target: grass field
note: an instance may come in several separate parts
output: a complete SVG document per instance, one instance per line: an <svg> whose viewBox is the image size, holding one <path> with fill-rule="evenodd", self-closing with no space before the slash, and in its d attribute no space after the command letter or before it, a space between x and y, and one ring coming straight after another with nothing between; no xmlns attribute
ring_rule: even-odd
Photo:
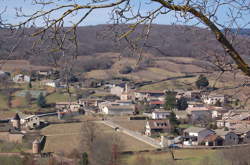
<svg viewBox="0 0 250 165"><path fill-rule="evenodd" d="M124 164L129 165L137 165L141 164L146 165L220 165L225 164L225 160L223 160L220 156L220 151L212 150L195 150L185 149L183 150L175 150L174 152L175 158L178 160L174 161L173 161L171 156L169 152L161 153L142 153L129 156L125 156L123 159Z"/></svg>
<svg viewBox="0 0 250 165"><path fill-rule="evenodd" d="M116 116L112 118L109 118L115 123L121 126L130 130L136 131L139 132L145 132L145 130L146 120L128 120L128 117L120 116Z"/></svg>
<svg viewBox="0 0 250 165"><path fill-rule="evenodd" d="M0 110L3 109L4 109L8 108L6 98L1 92L0 95Z"/></svg>
<svg viewBox="0 0 250 165"><path fill-rule="evenodd" d="M81 123L73 123L71 124L65 124L51 125L46 128L42 129L42 134L47 135L47 139L45 147L45 151L49 152L62 152L69 153L73 150L79 148L79 142L81 138L81 135L79 134L81 127ZM109 127L102 124L96 123L96 124L99 129L100 134L104 134L108 137L110 137L117 134L117 138L122 141L123 151L127 151L150 150L154 148L133 138L124 134L120 133L119 133L115 131Z"/></svg>
<svg viewBox="0 0 250 165"><path fill-rule="evenodd" d="M60 102L69 101L69 97L67 93L62 93L56 92L54 93L53 93L47 96L46 99L48 103L53 103ZM70 101L74 101L77 99L73 96L72 95L72 100Z"/></svg>

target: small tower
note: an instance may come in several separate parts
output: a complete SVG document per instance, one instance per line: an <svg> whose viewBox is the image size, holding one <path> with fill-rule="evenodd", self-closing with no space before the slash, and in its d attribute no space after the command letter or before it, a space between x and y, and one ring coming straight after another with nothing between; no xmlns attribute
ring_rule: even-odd
<svg viewBox="0 0 250 165"><path fill-rule="evenodd" d="M20 122L20 118L18 114L19 113L16 113L12 121L13 127L18 130L20 130L21 126Z"/></svg>
<svg viewBox="0 0 250 165"><path fill-rule="evenodd" d="M33 141L32 146L32 150L33 154L39 154L40 152L40 143L37 139Z"/></svg>

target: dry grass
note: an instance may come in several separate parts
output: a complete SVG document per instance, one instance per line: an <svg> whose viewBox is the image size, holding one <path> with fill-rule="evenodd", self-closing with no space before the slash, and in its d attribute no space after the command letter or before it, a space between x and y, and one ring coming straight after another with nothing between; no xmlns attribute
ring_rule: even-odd
<svg viewBox="0 0 250 165"><path fill-rule="evenodd" d="M117 124L121 126L130 130L131 130L139 132L145 132L145 128L146 120L128 120L128 117L118 116L120 117L116 116L110 119L112 120L112 121Z"/></svg>
<svg viewBox="0 0 250 165"><path fill-rule="evenodd" d="M51 125L46 128L42 129L42 134L47 135L47 139L45 147L45 151L50 152L62 152L69 153L73 150L79 148L79 142L81 137L79 133L81 128L81 123L74 123L70 124L65 124ZM111 136L115 134L122 142L124 147L123 148L124 151L136 151L140 150L153 149L152 147L133 138L124 134L115 131L111 128L102 124L96 123L99 129L100 134L103 134L107 136L107 137Z"/></svg>
<svg viewBox="0 0 250 165"><path fill-rule="evenodd" d="M138 158L143 157L148 162L144 162L149 164L166 165L164 164L175 165L204 165L204 163L209 164L220 164L222 160L219 156L219 152L221 151L211 150L175 150L174 152L175 156L178 160L177 161L173 161L171 157L170 153L166 152L167 153L143 153L137 154L130 156L125 157L124 160L126 163L123 164L136 165L136 161L138 164Z"/></svg>
<svg viewBox="0 0 250 165"><path fill-rule="evenodd" d="M28 70L28 71L35 70L49 69L52 67L45 66L41 66L31 65L29 61L27 60L9 60L1 61L0 59L0 63L4 62L4 65L2 65L2 70L7 71L14 72L12 71Z"/></svg>

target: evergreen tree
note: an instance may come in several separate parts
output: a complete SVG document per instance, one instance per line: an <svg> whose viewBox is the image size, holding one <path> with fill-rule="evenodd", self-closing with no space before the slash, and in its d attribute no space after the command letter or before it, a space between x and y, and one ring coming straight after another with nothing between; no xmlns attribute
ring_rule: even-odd
<svg viewBox="0 0 250 165"><path fill-rule="evenodd" d="M176 106L176 96L173 92L169 91L166 93L165 99L165 103L164 106L165 110L173 110Z"/></svg>
<svg viewBox="0 0 250 165"><path fill-rule="evenodd" d="M169 120L169 121L171 125L171 133L176 134L177 134L177 128L180 123L176 117L176 115L173 111L170 113Z"/></svg>
<svg viewBox="0 0 250 165"><path fill-rule="evenodd" d="M29 89L32 88L32 84L30 80L28 86Z"/></svg>
<svg viewBox="0 0 250 165"><path fill-rule="evenodd" d="M199 89L201 89L208 86L209 85L209 81L208 80L204 75L200 75L196 81L195 84L196 82L196 87Z"/></svg>
<svg viewBox="0 0 250 165"><path fill-rule="evenodd" d="M185 109L189 106L188 105L186 98L182 97L181 98L177 100L177 106L178 110L187 110Z"/></svg>
<svg viewBox="0 0 250 165"><path fill-rule="evenodd" d="M37 105L42 108L45 108L47 104L46 105L46 100L42 93L40 93L37 99Z"/></svg>
<svg viewBox="0 0 250 165"><path fill-rule="evenodd" d="M80 165L88 165L88 155L85 151L82 155L82 157L80 161Z"/></svg>

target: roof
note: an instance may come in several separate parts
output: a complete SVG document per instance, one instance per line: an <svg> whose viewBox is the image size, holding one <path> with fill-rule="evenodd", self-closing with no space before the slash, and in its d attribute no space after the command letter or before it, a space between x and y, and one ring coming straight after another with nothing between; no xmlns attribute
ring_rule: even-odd
<svg viewBox="0 0 250 165"><path fill-rule="evenodd" d="M222 138L215 134L211 134L209 135L206 137L205 137L203 141L213 142L217 139L220 138Z"/></svg>
<svg viewBox="0 0 250 165"><path fill-rule="evenodd" d="M184 132L191 133L198 133L202 131L207 130L206 128L198 127L188 127L190 128L186 128L184 131Z"/></svg>
<svg viewBox="0 0 250 165"><path fill-rule="evenodd" d="M169 120L148 120L148 123L151 129L169 129L170 128L170 124Z"/></svg>
<svg viewBox="0 0 250 165"><path fill-rule="evenodd" d="M146 93L159 94L165 94L165 92L160 90L137 90L134 92L141 93Z"/></svg>
<svg viewBox="0 0 250 165"><path fill-rule="evenodd" d="M151 113L171 113L171 111L168 111L160 109L156 109Z"/></svg>
<svg viewBox="0 0 250 165"><path fill-rule="evenodd" d="M187 111L209 111L210 109L206 107L189 107L188 106Z"/></svg>
<svg viewBox="0 0 250 165"><path fill-rule="evenodd" d="M120 105L116 106L110 105L106 107L111 111L134 111L135 110L135 106L133 105Z"/></svg>
<svg viewBox="0 0 250 165"><path fill-rule="evenodd" d="M164 103L164 101L159 101L161 100L157 101L150 101L150 103L148 104L153 105L163 105Z"/></svg>
<svg viewBox="0 0 250 165"><path fill-rule="evenodd" d="M72 105L79 104L77 102L56 102L56 105Z"/></svg>
<svg viewBox="0 0 250 165"><path fill-rule="evenodd" d="M217 129L215 130L214 130L216 134L216 135L220 136L224 136L232 131L226 131L223 129Z"/></svg>

